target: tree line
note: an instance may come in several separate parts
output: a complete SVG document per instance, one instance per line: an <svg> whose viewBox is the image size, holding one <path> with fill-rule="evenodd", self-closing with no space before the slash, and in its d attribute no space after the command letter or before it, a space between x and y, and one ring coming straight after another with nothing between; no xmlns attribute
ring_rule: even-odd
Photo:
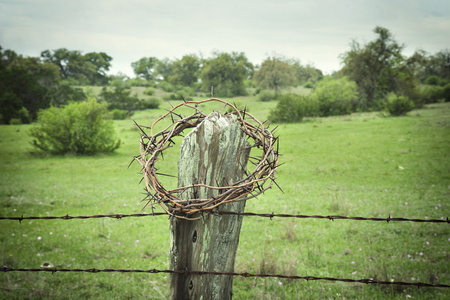
<svg viewBox="0 0 450 300"><path fill-rule="evenodd" d="M397 42L389 30L382 27L375 27L376 39L363 45L355 41L351 43L350 50L340 55L341 62L343 66L340 70L318 82L314 88L310 96L298 95L287 95L281 98L276 108L270 113L269 118L276 122L299 122L305 117L343 115L359 111L380 111L385 110L392 115L404 115L409 111L424 104L440 101L450 101L450 50L443 50L433 55L429 55L423 50L418 50L409 57L403 55L404 45Z"/></svg>
<svg viewBox="0 0 450 300"><path fill-rule="evenodd" d="M0 122L7 124L13 120L27 123L36 119L39 109L61 106L73 101L80 101L88 98L78 86L94 85L116 87L112 90L104 88L99 97L109 103L109 108L129 111L158 106L154 103L146 103L131 94L127 88L131 86L146 86L150 88L159 88L172 93L172 99L179 99L181 95L188 96L200 92L207 92L214 85L214 96L221 97L246 96L250 87L255 87L257 92L262 91L261 98L276 99L286 87L302 85L313 89L318 104L321 108L317 114L322 115L341 114L356 111L379 110L386 106L390 94L406 97L416 105L448 99L450 76L450 50L443 50L435 54L429 54L423 50L419 50L409 57L402 54L405 46L396 41L387 28L375 27L376 39L363 45L353 40L348 51L340 55L343 68L331 75L324 77L322 71L310 65L303 65L297 60L284 57L276 54L268 57L259 65L252 64L243 52L233 52L229 53L217 51L207 58L194 54L188 54L179 59L158 58L152 56L144 57L130 64L136 77L130 78L122 74L108 75L113 58L104 52L84 53L63 48L51 51L46 49L39 57L25 57L10 50L5 50L0 47Z"/></svg>
<svg viewBox="0 0 450 300"><path fill-rule="evenodd" d="M216 96L226 97L243 96L247 95L247 87L253 85L252 78L260 88L273 88L276 93L283 87L302 84L308 81L316 82L323 77L322 71L309 65L303 66L299 61L285 58L281 56L275 55L266 59L261 66L252 64L243 52L234 52L228 53L216 51L210 58L202 58L195 54L184 55L181 59L171 60L167 58L161 59L154 57L144 57L131 64L136 77L143 80L153 82L165 82L172 85L189 86L206 91L213 85Z"/></svg>
<svg viewBox="0 0 450 300"><path fill-rule="evenodd" d="M0 48L0 122L8 124L13 120L23 123L28 123L36 119L38 111L53 106L58 106L66 104L71 101L77 101L86 100L86 96L80 88L75 88L74 85L85 84L106 84L109 80L105 72L109 70L111 58L104 53L88 53L83 55L78 51L70 51L66 49L59 49L52 52L47 50L42 52L41 57L25 57L11 50Z"/></svg>

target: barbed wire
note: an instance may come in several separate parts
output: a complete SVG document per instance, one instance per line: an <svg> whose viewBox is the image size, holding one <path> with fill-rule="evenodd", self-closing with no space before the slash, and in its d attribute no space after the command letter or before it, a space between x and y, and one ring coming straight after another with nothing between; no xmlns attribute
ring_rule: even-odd
<svg viewBox="0 0 450 300"><path fill-rule="evenodd" d="M0 217L0 220L17 220L21 223L24 220L49 220L60 219L65 220L80 219L103 218L111 218L120 219L128 217L140 217L155 216L168 215L165 213L155 213L149 214L145 213L143 214L110 214L108 215L104 214L98 215L76 216L69 216L68 214L64 216L35 216L25 217L24 218L23 213L21 217Z"/></svg>
<svg viewBox="0 0 450 300"><path fill-rule="evenodd" d="M269 278L290 279L312 281L317 281L321 280L326 281L335 281L350 283L378 284L385 285L397 285L421 287L446 288L450 288L450 285L440 284L432 284L420 282L385 281L380 281L372 279L354 279L342 278L326 277L286 275L282 274L258 274L246 273L224 272L191 271L185 270L164 270L150 269L146 270L132 269L68 269L46 268L39 269L11 268L4 266L1 270L3 272L48 272L52 273L61 272L75 272L98 273L109 273L113 272L126 273L164 273L173 274L196 275L203 276L203 275L226 276L256 277L263 278Z"/></svg>
<svg viewBox="0 0 450 300"><path fill-rule="evenodd" d="M407 218L394 218L389 215L387 218L371 217L351 217L339 215L313 215L291 214L260 213L245 212L241 213L224 211L214 211L209 213L205 213L204 216L209 214L220 215L230 215L253 216L270 218L271 219L275 217L280 218L293 218L304 219L308 218L317 219L327 219L332 221L337 220L373 221L378 222L407 222L430 223L450 223L449 218L443 219L429 219ZM0 217L0 220L16 220L20 222L24 220L51 220L60 219L65 220L99 218L109 218L120 219L130 217L147 217L167 215L166 213L161 213L125 214L113 214L105 215L107 214L80 216L69 216L68 214L64 216L34 216L24 217L23 215L19 217Z"/></svg>
<svg viewBox="0 0 450 300"><path fill-rule="evenodd" d="M423 223L427 222L434 223L450 223L448 216L446 219L424 219L412 218L414 219L406 218L394 218L389 215L387 218L369 217L352 217L337 215L311 215L291 214L257 213L245 212L241 213L222 211L218 211L217 214L226 215L232 215L253 216L264 217L272 219L273 217L288 218L298 218L303 219L308 218L323 219L327 219L332 221L341 219L342 220L370 221L386 222L388 223L392 221L405 222L416 222Z"/></svg>

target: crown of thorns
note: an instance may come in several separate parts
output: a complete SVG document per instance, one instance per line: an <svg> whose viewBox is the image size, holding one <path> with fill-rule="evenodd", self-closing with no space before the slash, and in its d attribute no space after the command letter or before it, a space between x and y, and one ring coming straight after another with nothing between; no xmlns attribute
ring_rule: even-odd
<svg viewBox="0 0 450 300"><path fill-rule="evenodd" d="M275 172L278 166L278 151L279 147L278 138L273 135L276 127L270 131L263 123L259 121L245 110L239 110L235 105L223 100L212 98L200 101L185 101L175 106L165 114L157 119L151 126L142 126L135 123L141 132L140 145L140 154L134 157L142 166L143 179L145 183L146 197L142 200L147 202L143 209L150 204L152 211L155 204L159 204L167 214L174 217L192 220L196 220L203 216L194 213L210 212L221 204L247 200L256 197L271 188L274 183L281 190L275 180ZM173 137L182 136L183 131L198 126L207 116L198 108L200 104L213 101L223 103L225 107L231 107L231 111L226 114L235 114L241 125L241 129L254 143L249 147L256 147L262 150L261 157L250 157L249 162L254 165L254 171L244 170L246 178L228 186L216 187L203 184L195 184L170 190L166 190L158 179L158 175L171 176L158 171L155 165L159 156L163 157L163 152L174 145ZM193 199L187 200L179 197L188 190L203 187L219 190L219 194L208 199ZM153 133L154 128L157 123L170 117L173 122L159 133ZM189 107L195 112L191 115L184 117L174 111L182 107ZM150 129L150 136L143 130ZM246 120L246 117L250 118L253 124ZM267 180L268 184L264 186Z"/></svg>

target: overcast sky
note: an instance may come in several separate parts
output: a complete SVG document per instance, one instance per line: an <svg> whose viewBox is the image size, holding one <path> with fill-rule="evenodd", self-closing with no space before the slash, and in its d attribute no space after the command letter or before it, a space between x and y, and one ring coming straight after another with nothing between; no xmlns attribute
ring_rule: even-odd
<svg viewBox="0 0 450 300"><path fill-rule="evenodd" d="M209 58L214 50L244 52L252 63L259 64L267 57L275 53L300 60L302 64L312 64L326 73L341 69L339 55L349 50L351 41L356 40L361 43L366 43L376 38L373 30L377 25L389 29L399 43L405 44L404 55L410 55L419 48L433 54L450 47L450 0L444 0L281 0L192 0L186 1L162 0L0 0L0 46L26 56L39 56L41 51L62 48L87 52L104 52L113 57L111 74L120 72L133 76L130 64L145 56L153 56L160 58L178 59L187 54L200 54Z"/></svg>

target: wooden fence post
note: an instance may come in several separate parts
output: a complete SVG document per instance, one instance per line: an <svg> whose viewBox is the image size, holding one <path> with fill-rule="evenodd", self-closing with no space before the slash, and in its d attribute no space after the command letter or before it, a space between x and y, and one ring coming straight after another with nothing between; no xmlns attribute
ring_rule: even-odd
<svg viewBox="0 0 450 300"><path fill-rule="evenodd" d="M178 163L178 187L201 183L212 186L224 186L231 185L244 177L244 171L249 157L250 149L246 134L241 129L241 125L235 115L223 115L218 112L213 112L199 125L186 136L181 144L180 156ZM206 213L203 218L194 221L172 218L170 227L171 235L171 258L170 265L172 270L212 271L219 272L234 272L235 255L237 249L242 221L242 216L230 215L215 215ZM226 276L171 274L170 286L171 290L171 299L231 299L233 276ZM217 195L223 191L203 187L199 187L189 194L185 193L181 195L184 199L207 198ZM221 211L244 212L245 200L236 202L219 205Z"/></svg>

